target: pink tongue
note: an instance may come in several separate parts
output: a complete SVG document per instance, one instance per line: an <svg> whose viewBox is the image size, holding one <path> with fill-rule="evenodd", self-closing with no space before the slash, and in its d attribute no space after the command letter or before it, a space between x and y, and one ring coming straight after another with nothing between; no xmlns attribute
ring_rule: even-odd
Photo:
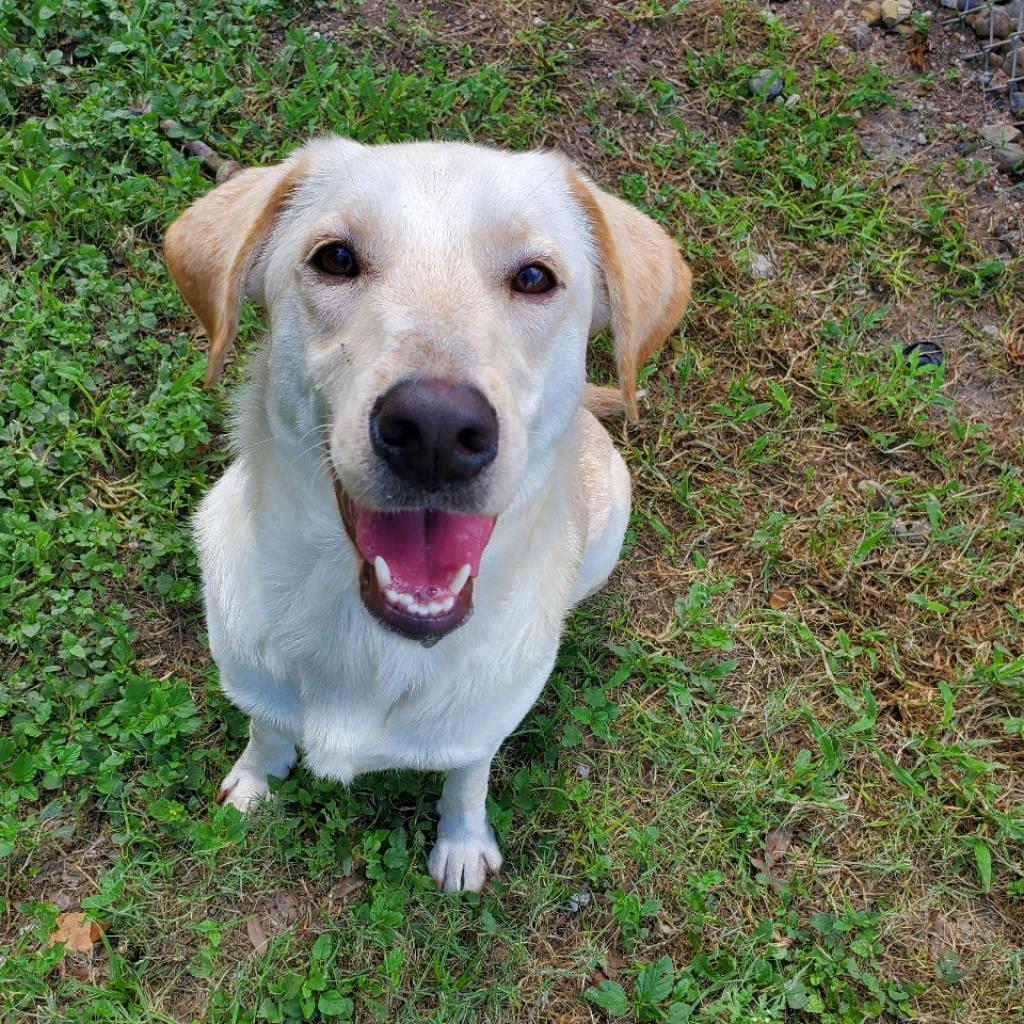
<svg viewBox="0 0 1024 1024"><path fill-rule="evenodd" d="M355 528L357 548L371 566L378 555L384 558L394 580L408 588L424 589L430 587L445 588L459 569L468 562L473 578L478 574L480 559L493 530L495 518L468 515L434 510L419 510L396 513L383 513L359 508L357 512Z"/></svg>

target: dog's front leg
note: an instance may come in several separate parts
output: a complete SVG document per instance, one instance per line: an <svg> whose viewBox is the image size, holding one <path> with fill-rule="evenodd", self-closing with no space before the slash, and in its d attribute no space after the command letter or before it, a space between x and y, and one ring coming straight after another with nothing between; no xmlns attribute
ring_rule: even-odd
<svg viewBox="0 0 1024 1024"><path fill-rule="evenodd" d="M268 798L270 794L268 776L285 779L296 762L296 750L291 740L283 733L268 724L252 719L250 723L250 740L244 751L223 781L217 795L217 801L229 803L244 813L252 810L257 802Z"/></svg>
<svg viewBox="0 0 1024 1024"><path fill-rule="evenodd" d="M489 873L496 873L502 865L502 858L486 815L486 801L490 763L490 759L484 762L451 770L446 778L438 806L440 814L437 842L429 857L429 872L439 887L447 891L481 891Z"/></svg>

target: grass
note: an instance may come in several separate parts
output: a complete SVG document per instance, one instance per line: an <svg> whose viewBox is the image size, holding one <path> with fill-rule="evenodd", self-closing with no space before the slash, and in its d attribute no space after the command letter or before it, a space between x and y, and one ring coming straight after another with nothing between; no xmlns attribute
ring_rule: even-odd
<svg viewBox="0 0 1024 1024"><path fill-rule="evenodd" d="M970 152L939 166L912 161L884 174L860 150L858 122L892 106L901 86L812 26L797 33L753 1L552 5L545 22L496 2L474 19L426 11L215 0L0 2L0 305L4 326L0 463L0 715L0 844L5 902L0 931L0 1022L585 1021L1021 1021L1024 899L1024 490L1019 375L982 322L1018 328L1022 262L984 252L970 220L982 166ZM684 329L645 374L651 396L640 428L613 427L632 467L637 497L623 567L609 588L574 614L547 694L503 750L494 778L492 815L509 867L484 895L439 896L424 871L440 780L408 773L365 777L347 791L296 772L271 808L249 822L211 802L216 783L241 748L246 721L221 698L206 650L188 516L225 464L225 388L202 392L203 342L161 264L162 229L209 181L155 126L164 115L243 162L268 162L325 128L370 142L439 136L558 147L670 227L693 265L698 288ZM46 945L59 913L83 909L108 929L89 954ZM939 369L904 359L901 348L929 331L956 340ZM782 67L789 103L765 105L746 94L750 73ZM777 277L752 276L753 255L771 255ZM608 348L597 345L592 373L609 375ZM242 336L261 331L250 310Z"/></svg>

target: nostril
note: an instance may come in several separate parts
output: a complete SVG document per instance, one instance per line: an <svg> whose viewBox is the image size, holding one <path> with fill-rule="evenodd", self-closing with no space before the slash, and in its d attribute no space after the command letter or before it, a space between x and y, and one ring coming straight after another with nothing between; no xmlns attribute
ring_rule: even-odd
<svg viewBox="0 0 1024 1024"><path fill-rule="evenodd" d="M386 444L396 447L405 447L415 443L420 440L420 431L418 426L412 419L396 416L382 418L378 424L378 430L381 440Z"/></svg>
<svg viewBox="0 0 1024 1024"><path fill-rule="evenodd" d="M455 440L457 445L472 454L479 454L484 452L492 446L494 441L493 432L485 427L474 427L462 429L456 436Z"/></svg>

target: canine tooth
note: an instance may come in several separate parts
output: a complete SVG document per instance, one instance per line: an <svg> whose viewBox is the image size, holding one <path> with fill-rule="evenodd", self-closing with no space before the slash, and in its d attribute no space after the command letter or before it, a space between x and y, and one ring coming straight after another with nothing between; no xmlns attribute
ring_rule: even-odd
<svg viewBox="0 0 1024 1024"><path fill-rule="evenodd" d="M411 595L404 593L399 593L397 596L398 603L407 608L411 608L415 602Z"/></svg>
<svg viewBox="0 0 1024 1024"><path fill-rule="evenodd" d="M377 582L381 589L386 589L391 585L392 579L391 573L385 559L379 555L374 558L374 566Z"/></svg>
<svg viewBox="0 0 1024 1024"><path fill-rule="evenodd" d="M442 612L446 613L446 612L450 611L454 604L454 598L450 596L441 602L440 608Z"/></svg>
<svg viewBox="0 0 1024 1024"><path fill-rule="evenodd" d="M454 596L458 596L468 579L471 571L471 566L467 563L461 567L452 579L449 585L451 591Z"/></svg>
<svg viewBox="0 0 1024 1024"><path fill-rule="evenodd" d="M388 588L385 592L385 596L388 601L392 603L395 603L399 601L399 595L394 589Z"/></svg>

